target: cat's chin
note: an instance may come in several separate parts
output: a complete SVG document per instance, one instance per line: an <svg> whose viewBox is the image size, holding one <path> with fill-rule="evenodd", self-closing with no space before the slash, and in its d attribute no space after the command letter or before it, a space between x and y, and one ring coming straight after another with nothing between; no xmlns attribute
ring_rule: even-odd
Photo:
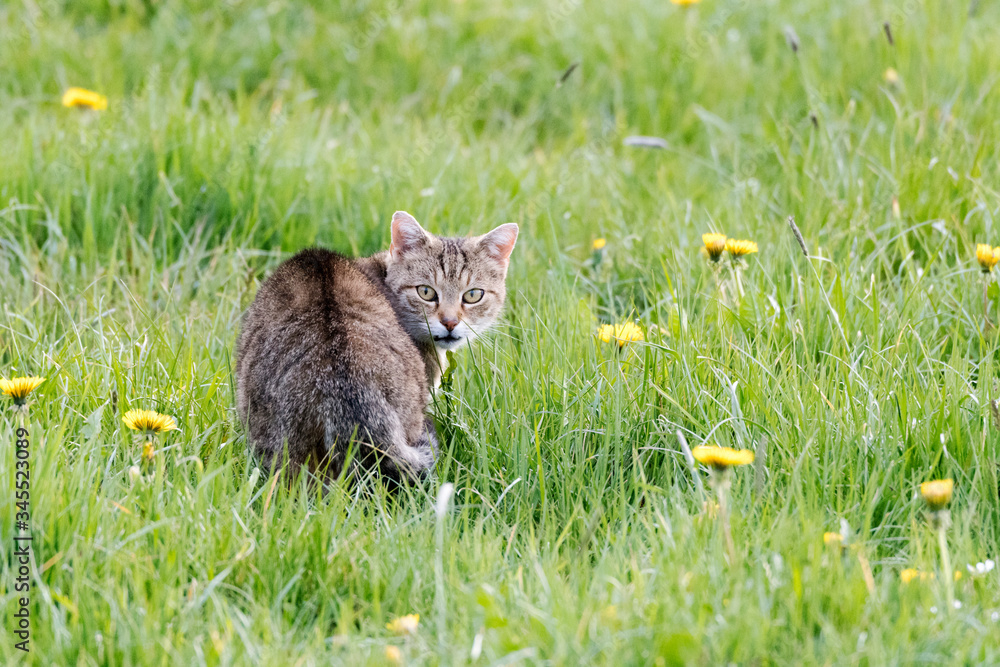
<svg viewBox="0 0 1000 667"><path fill-rule="evenodd" d="M442 351L448 351L457 349L468 342L469 337L450 336L448 337L434 337L434 344L436 348Z"/></svg>

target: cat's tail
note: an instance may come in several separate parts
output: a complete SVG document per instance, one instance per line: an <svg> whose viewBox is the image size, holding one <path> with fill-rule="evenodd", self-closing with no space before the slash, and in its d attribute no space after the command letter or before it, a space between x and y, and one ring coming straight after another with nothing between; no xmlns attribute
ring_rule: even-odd
<svg viewBox="0 0 1000 667"><path fill-rule="evenodd" d="M414 444L406 444L390 447L383 458L381 463L383 471L391 474L395 473L413 480L419 480L426 479L433 471L435 463L435 449L432 445L430 439L424 439Z"/></svg>
<svg viewBox="0 0 1000 667"><path fill-rule="evenodd" d="M342 397L333 398L322 412L325 423L324 448L331 459L343 461L349 456L355 464L359 464L365 468L379 467L385 475L400 479L420 480L427 477L434 468L437 444L433 431L433 425L423 428L420 436L411 443L399 417L381 396L369 394L363 397L356 395L350 406L345 406Z"/></svg>

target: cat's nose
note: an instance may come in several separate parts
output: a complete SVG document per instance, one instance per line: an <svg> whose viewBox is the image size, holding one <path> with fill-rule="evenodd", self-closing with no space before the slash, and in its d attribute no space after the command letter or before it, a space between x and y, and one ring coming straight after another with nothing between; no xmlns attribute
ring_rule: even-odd
<svg viewBox="0 0 1000 667"><path fill-rule="evenodd" d="M443 326L450 332L454 330L458 326L459 322L457 319L449 318L441 318L440 321Z"/></svg>

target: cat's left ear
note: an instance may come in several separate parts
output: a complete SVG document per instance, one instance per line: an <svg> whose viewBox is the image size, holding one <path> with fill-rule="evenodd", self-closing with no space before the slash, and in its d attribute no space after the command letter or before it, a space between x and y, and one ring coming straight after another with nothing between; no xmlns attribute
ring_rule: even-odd
<svg viewBox="0 0 1000 667"><path fill-rule="evenodd" d="M490 232L482 236L479 241L480 247L492 258L499 262L506 269L517 238L519 229L516 223L508 223L499 226Z"/></svg>
<svg viewBox="0 0 1000 667"><path fill-rule="evenodd" d="M404 211L396 211L393 216L391 224L391 235L390 256L395 260L410 251L423 246L428 241L428 234L410 214Z"/></svg>

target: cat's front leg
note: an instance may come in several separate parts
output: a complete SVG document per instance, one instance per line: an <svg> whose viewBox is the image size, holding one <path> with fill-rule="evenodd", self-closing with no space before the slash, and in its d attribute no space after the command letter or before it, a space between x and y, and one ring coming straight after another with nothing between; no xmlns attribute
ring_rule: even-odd
<svg viewBox="0 0 1000 667"><path fill-rule="evenodd" d="M440 387L441 378L447 363L446 351L441 350L435 345L425 345L421 351L423 356L428 384L429 396L433 396L434 391Z"/></svg>

